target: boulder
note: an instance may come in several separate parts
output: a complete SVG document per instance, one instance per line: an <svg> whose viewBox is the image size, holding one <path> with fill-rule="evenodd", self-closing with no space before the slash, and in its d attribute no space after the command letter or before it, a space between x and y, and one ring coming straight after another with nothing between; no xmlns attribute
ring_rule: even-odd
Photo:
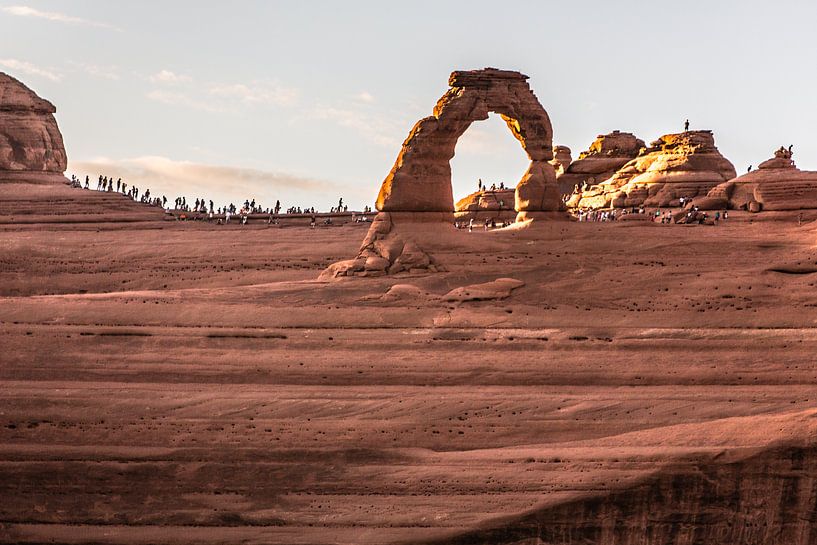
<svg viewBox="0 0 817 545"><path fill-rule="evenodd" d="M716 186L734 178L736 173L733 164L722 156L715 145L713 132L704 130L664 135L642 151L639 156L625 164L610 178L597 184L581 189L571 198L569 205L581 208L597 208L643 206L665 207L675 205L681 197L692 198L705 195Z"/></svg>

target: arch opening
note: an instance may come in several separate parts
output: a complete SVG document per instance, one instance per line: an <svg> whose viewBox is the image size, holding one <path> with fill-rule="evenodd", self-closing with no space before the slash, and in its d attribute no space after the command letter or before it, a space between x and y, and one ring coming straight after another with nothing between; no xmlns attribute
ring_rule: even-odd
<svg viewBox="0 0 817 545"><path fill-rule="evenodd" d="M473 122L463 133L456 142L454 155L450 161L453 198L453 206L458 216L463 216L467 212L473 212L467 216L503 219L509 219L515 216L514 189L529 168L531 161L509 124L515 124L518 128L518 122L512 119L504 118L500 113L490 112L487 119ZM481 180L483 189L478 189Z"/></svg>

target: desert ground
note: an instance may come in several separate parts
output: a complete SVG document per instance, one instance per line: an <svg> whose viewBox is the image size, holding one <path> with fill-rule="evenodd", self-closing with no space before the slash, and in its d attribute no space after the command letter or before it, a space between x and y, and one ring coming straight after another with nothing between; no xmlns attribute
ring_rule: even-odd
<svg viewBox="0 0 817 545"><path fill-rule="evenodd" d="M132 211L12 217L0 209L0 543L238 543L363 544L416 543L817 544L817 289L817 228L811 213L799 227L795 213L734 214L716 226L663 225L641 221L598 223L539 221L524 229L457 231L445 225L424 246L445 271L318 281L327 265L355 255L368 225L355 223L312 229L304 225L230 225L169 221L134 204ZM504 298L470 286L502 278L524 282Z"/></svg>

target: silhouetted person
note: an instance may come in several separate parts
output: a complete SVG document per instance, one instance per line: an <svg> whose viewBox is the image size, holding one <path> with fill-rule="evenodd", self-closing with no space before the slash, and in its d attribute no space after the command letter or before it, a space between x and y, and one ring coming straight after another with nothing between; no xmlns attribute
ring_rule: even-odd
<svg viewBox="0 0 817 545"><path fill-rule="evenodd" d="M789 157L791 157L793 153L792 148L793 150L793 145L791 145L788 147L788 151Z"/></svg>
<svg viewBox="0 0 817 545"><path fill-rule="evenodd" d="M690 124L688 119L686 119L684 125L684 131L687 132L689 131L689 126Z"/></svg>
<svg viewBox="0 0 817 545"><path fill-rule="evenodd" d="M753 165L749 165L748 169L747 170L747 174L749 171L750 173L753 167Z"/></svg>

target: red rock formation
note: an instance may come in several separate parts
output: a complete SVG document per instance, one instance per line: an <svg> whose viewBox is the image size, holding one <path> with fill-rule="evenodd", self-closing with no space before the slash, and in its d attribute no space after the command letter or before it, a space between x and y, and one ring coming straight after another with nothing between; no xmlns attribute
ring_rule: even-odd
<svg viewBox="0 0 817 545"><path fill-rule="evenodd" d="M588 150L581 153L578 160L572 162L558 178L559 187L562 194L568 195L573 193L576 188L582 188L585 184L591 186L608 178L628 162L636 157L645 146L644 141L629 133L623 133L617 130L609 134L597 136L596 140L591 144Z"/></svg>
<svg viewBox="0 0 817 545"><path fill-rule="evenodd" d="M609 179L585 189L571 199L569 205L584 208L599 208L641 206L679 206L679 198L703 196L715 186L735 177L735 169L731 162L722 156L715 145L712 131L689 131L678 134L668 134L651 143L650 147L643 150L639 156L623 166Z"/></svg>
<svg viewBox="0 0 817 545"><path fill-rule="evenodd" d="M515 189L510 188L504 189L495 189L478 191L470 194L457 202L455 206L455 212L461 212L494 211L509 210L513 210L514 198Z"/></svg>
<svg viewBox="0 0 817 545"><path fill-rule="evenodd" d="M724 209L743 209L756 212L763 210L772 211L810 209L817 208L817 172L809 171L802 171L796 167L790 153L783 147L775 152L775 157L760 164L758 169L714 187L705 197L694 201L700 208L709 210Z"/></svg>
<svg viewBox="0 0 817 545"><path fill-rule="evenodd" d="M419 249L446 229L453 230L454 210L450 163L458 139L474 121L487 119L490 111L500 114L531 160L530 166L516 187L513 206L518 221L553 215L562 217L564 208L558 188L553 161L552 128L548 115L527 84L528 76L515 72L486 68L481 70L452 72L449 81L450 88L438 102L432 115L417 122L406 139L392 169L382 185L376 203L379 213L362 245L358 257L333 264L321 275L322 279L350 276L373 276L404 271L439 271L432 258ZM436 223L431 228L422 223Z"/></svg>
<svg viewBox="0 0 817 545"><path fill-rule="evenodd" d="M432 115L421 120L414 126L405 142L391 171L382 185L376 202L377 210L392 212L453 212L454 208L451 180L450 159L454 156L456 141L474 121L487 119L491 111L500 114L531 160L530 166L516 189L516 210L526 217L528 212L559 211L561 204L555 180L555 170L549 162L553 159L552 142L552 129L549 117L527 84L528 77L518 72L487 68L481 70L452 72L449 81L450 88L438 102Z"/></svg>
<svg viewBox="0 0 817 545"><path fill-rule="evenodd" d="M0 180L19 179L30 181L47 181L62 180L62 173L66 170L67 160L63 140L53 115L56 111L54 105L38 96L22 83L7 74L0 72Z"/></svg>

